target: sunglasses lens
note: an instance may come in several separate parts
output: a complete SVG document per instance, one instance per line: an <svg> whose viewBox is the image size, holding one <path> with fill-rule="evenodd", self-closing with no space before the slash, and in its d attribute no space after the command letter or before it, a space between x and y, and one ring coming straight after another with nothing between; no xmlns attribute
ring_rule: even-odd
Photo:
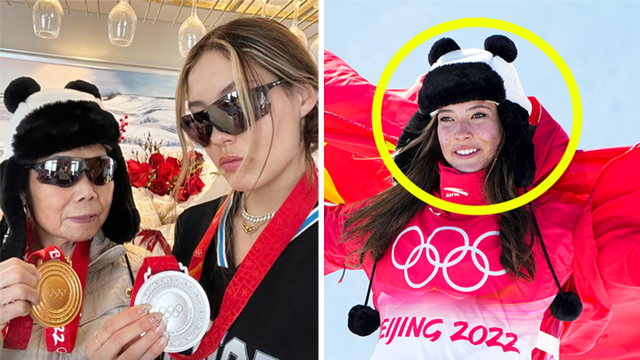
<svg viewBox="0 0 640 360"><path fill-rule="evenodd" d="M203 111L207 113L212 124L217 130L228 134L235 135L240 134L246 130L244 115L240 107L236 92L229 94Z"/></svg>
<svg viewBox="0 0 640 360"><path fill-rule="evenodd" d="M40 183L60 186L61 187L69 187L77 180L77 176L71 172L71 162L69 158L53 158L38 164L37 171L37 179Z"/></svg>
<svg viewBox="0 0 640 360"><path fill-rule="evenodd" d="M87 170L89 177L93 182L95 184L100 186L104 185L113 180L113 178L115 171L115 161L108 157L102 157L98 158L85 159L86 170Z"/></svg>
<svg viewBox="0 0 640 360"><path fill-rule="evenodd" d="M87 159L68 157L57 157L34 165L33 168L37 173L37 181L44 184L55 185L61 187L70 187L79 179L83 172L87 171L87 176L98 186L104 185L113 179L115 171L115 161L108 157L99 157Z"/></svg>
<svg viewBox="0 0 640 360"><path fill-rule="evenodd" d="M213 126L209 120L207 114L203 112L198 112L200 113L184 115L181 120L181 125L182 127L189 137L200 145L204 147L208 146L210 141L210 137L212 132Z"/></svg>

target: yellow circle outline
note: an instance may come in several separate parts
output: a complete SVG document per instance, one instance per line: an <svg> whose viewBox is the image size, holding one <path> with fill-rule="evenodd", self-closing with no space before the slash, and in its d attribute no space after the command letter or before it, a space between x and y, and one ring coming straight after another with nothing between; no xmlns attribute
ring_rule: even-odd
<svg viewBox="0 0 640 360"><path fill-rule="evenodd" d="M460 214L473 215L489 215L512 210L535 200L557 182L569 165L577 149L582 127L582 112L581 101L577 85L569 68L559 54L544 40L529 30L509 22L490 18L465 18L450 21L434 26L417 35L404 45L393 57L384 69L375 91L372 109L372 126L375 143L385 165L400 185L412 194L424 202L440 209ZM573 122L569 144L562 158L550 175L536 187L520 197L499 204L473 206L457 204L440 199L426 192L413 183L397 166L393 160L386 145L382 129L382 103L388 83L393 73L405 57L418 46L430 39L447 31L472 27L492 28L509 32L522 37L535 45L551 59L562 75L567 85L572 102L573 116Z"/></svg>

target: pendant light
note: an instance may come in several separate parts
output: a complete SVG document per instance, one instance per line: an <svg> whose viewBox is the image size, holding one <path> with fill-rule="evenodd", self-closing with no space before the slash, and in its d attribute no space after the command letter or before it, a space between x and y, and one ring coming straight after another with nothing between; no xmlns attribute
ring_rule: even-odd
<svg viewBox="0 0 640 360"><path fill-rule="evenodd" d="M305 33L298 26L298 16L301 0L296 0L295 5L295 13L293 23L291 27L290 26L290 30L302 43L306 47L307 43L307 39Z"/></svg>
<svg viewBox="0 0 640 360"><path fill-rule="evenodd" d="M186 57L192 47L206 34L206 30L204 24L198 17L196 7L198 1L193 0L191 14L182 24L179 30L179 51L182 57Z"/></svg>
<svg viewBox="0 0 640 360"><path fill-rule="evenodd" d="M114 45L124 47L130 46L134 38L137 22L137 17L135 12L127 0L120 0L118 4L110 11L108 19L108 25L109 41Z"/></svg>
<svg viewBox="0 0 640 360"><path fill-rule="evenodd" d="M32 12L34 31L37 36L46 39L53 39L58 38L62 20L63 13L63 9L59 1L60 0L38 0L33 7Z"/></svg>

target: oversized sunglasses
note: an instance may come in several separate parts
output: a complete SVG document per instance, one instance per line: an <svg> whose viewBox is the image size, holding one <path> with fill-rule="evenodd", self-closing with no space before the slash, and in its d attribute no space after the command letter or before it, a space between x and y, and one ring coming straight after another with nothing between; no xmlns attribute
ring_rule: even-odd
<svg viewBox="0 0 640 360"><path fill-rule="evenodd" d="M181 126L190 138L202 146L205 147L209 145L213 128L221 132L233 135L237 135L242 133L247 130L247 126L245 122L245 116L240 106L239 96L237 91L232 91L214 102L205 109L196 113L184 115L181 119ZM283 83L281 79L270 83L256 87L250 90L249 94L254 112L254 119L258 120L268 114L270 110L270 104L267 98L268 91Z"/></svg>
<svg viewBox="0 0 640 360"><path fill-rule="evenodd" d="M61 187L69 187L76 183L85 171L90 181L99 186L104 185L113 180L116 167L116 163L111 157L105 156L89 158L85 158L62 156L58 156L46 160L28 165L25 167L35 170L37 174L37 181L43 184L55 185Z"/></svg>

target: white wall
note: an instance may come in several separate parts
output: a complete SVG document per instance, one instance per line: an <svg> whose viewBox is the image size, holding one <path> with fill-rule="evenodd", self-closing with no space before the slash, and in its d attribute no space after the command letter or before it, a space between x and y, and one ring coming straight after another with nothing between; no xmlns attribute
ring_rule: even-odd
<svg viewBox="0 0 640 360"><path fill-rule="evenodd" d="M3 0L0 4L0 48L33 52L54 55L97 59L109 62L144 66L180 69L183 59L178 52L178 30L181 23L172 28L171 23L158 21L154 26L150 20L145 24L142 20L144 14L138 13L138 22L134 40L131 46L126 48L118 47L109 43L107 29L107 17L104 13L98 19L95 13L91 13L88 17L82 12L72 10L70 15L65 12L62 23L59 38L53 40L41 39L34 34L32 22L31 10L23 3L13 3L9 4ZM106 5L112 6L112 2L102 2Z"/></svg>

